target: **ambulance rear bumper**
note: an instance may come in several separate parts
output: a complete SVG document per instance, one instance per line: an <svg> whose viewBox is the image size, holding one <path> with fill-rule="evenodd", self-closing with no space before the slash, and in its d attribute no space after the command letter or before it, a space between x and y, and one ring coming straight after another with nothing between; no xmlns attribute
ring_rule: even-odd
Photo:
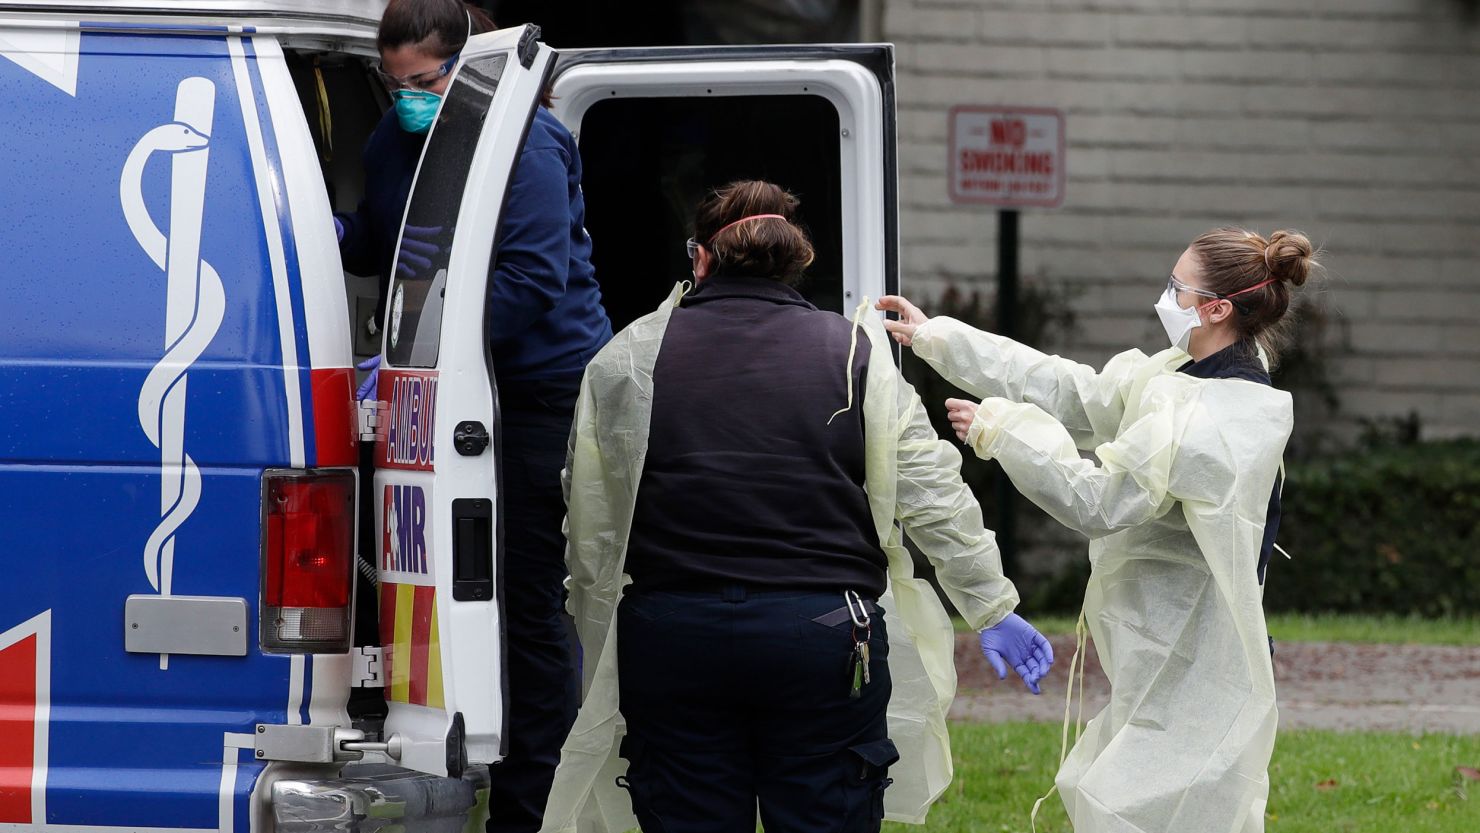
<svg viewBox="0 0 1480 833"><path fill-rule="evenodd" d="M313 833L339 831L415 830L430 833L459 833L466 829L481 829L488 813L489 777L487 766L473 765L461 779L439 777L384 764L353 764L345 766L340 777L329 780L285 780L272 784L271 807L279 833Z"/></svg>

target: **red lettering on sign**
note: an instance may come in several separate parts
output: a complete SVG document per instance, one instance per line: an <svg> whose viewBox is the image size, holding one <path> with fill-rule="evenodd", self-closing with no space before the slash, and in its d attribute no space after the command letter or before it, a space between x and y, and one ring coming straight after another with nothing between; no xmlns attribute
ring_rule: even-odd
<svg viewBox="0 0 1480 833"><path fill-rule="evenodd" d="M1065 163L1064 119L1061 111L1043 108L1000 106L963 106L951 108L950 117L948 167L950 196L955 202L1009 207L1022 206L1054 206L1061 203L1064 195Z"/></svg>
<svg viewBox="0 0 1480 833"><path fill-rule="evenodd" d="M1048 176L1054 173L1054 159L1051 153L987 151L966 149L961 151L960 164L964 172L1016 173Z"/></svg>
<svg viewBox="0 0 1480 833"><path fill-rule="evenodd" d="M992 144L1007 145L1020 148L1026 143L1027 131L1025 122L1021 119L994 119L991 123L990 132Z"/></svg>

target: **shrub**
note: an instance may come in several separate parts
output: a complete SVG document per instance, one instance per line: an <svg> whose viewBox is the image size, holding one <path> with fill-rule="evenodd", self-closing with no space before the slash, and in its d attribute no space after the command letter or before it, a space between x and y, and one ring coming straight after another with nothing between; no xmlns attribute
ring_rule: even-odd
<svg viewBox="0 0 1480 833"><path fill-rule="evenodd" d="M1413 614L1428 616L1473 614L1480 609L1480 440L1450 441L1381 446L1322 457L1290 466L1283 496L1284 515L1277 539L1293 560L1274 555L1267 579L1266 608L1271 611L1322 611Z"/></svg>

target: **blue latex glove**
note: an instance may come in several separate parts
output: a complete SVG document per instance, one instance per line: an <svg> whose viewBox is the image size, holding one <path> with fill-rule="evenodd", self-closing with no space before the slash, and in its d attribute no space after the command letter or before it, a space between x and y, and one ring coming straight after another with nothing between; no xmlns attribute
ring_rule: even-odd
<svg viewBox="0 0 1480 833"><path fill-rule="evenodd" d="M369 375L359 386L356 392L356 399L360 401L378 399L378 370L382 360L381 356L377 355L356 365L359 370L369 371Z"/></svg>
<svg viewBox="0 0 1480 833"><path fill-rule="evenodd" d="M407 224L403 230L396 268L397 276L403 279L431 279L431 269L443 246L448 242L444 238L444 227L418 226Z"/></svg>
<svg viewBox="0 0 1480 833"><path fill-rule="evenodd" d="M1033 694L1040 694L1038 683L1048 672L1054 661L1051 644L1029 623L1013 612L998 624L981 632L980 637L981 650L1001 679L1007 679L1007 666L1011 665Z"/></svg>
<svg viewBox="0 0 1480 833"><path fill-rule="evenodd" d="M332 218L336 234L337 241L342 243L344 238L345 230L343 225L339 218L336 216Z"/></svg>

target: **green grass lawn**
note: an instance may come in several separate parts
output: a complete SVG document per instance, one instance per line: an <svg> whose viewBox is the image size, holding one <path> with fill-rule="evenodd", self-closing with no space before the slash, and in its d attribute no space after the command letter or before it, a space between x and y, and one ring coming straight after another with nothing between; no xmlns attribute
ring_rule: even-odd
<svg viewBox="0 0 1480 833"><path fill-rule="evenodd" d="M1272 786L1265 827L1272 833L1475 833L1480 830L1480 781L1462 780L1455 767L1480 768L1480 736L1421 735L1300 730L1280 733L1270 771ZM1051 724L1022 723L1014 724L952 724L956 778L922 827L886 823L890 833L995 833L1029 831L1029 812L1035 800L1051 786L1060 750L1060 726ZM1070 829L1062 804L1055 794L1039 813L1037 829L1041 833L1068 833Z"/></svg>
<svg viewBox="0 0 1480 833"><path fill-rule="evenodd" d="M1272 614L1266 617L1270 634L1278 641L1316 641L1407 644L1464 645L1480 646L1480 617L1431 619L1390 615L1368 616L1344 614ZM1069 616L1034 616L1029 612L1020 611L1042 632L1049 635L1073 634L1075 619ZM958 631L967 630L965 622L956 618L955 623Z"/></svg>
<svg viewBox="0 0 1480 833"><path fill-rule="evenodd" d="M1363 616L1336 614L1275 614L1267 618L1270 633L1278 641L1316 641L1480 646L1480 617L1428 619L1390 615L1386 616Z"/></svg>

